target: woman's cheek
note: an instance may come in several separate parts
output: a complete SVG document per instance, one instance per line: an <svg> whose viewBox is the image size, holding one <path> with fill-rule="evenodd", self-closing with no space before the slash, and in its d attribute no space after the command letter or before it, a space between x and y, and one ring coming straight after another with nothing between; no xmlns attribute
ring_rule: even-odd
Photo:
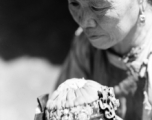
<svg viewBox="0 0 152 120"><path fill-rule="evenodd" d="M111 24L117 24L120 18L120 16L118 12L119 11L117 11L113 9L108 9L110 10L107 10L104 14L98 15L97 16L100 20L101 21L105 23L106 25L106 23Z"/></svg>
<svg viewBox="0 0 152 120"><path fill-rule="evenodd" d="M100 23L102 30L103 28L105 32L106 31L109 35L112 34L117 33L118 32L118 28L117 27L119 23L119 19L118 18L111 15L105 14L105 15L101 20L103 21Z"/></svg>
<svg viewBox="0 0 152 120"><path fill-rule="evenodd" d="M78 11L74 10L74 9L69 7L70 12L74 20L79 24L78 17L79 19L79 15Z"/></svg>

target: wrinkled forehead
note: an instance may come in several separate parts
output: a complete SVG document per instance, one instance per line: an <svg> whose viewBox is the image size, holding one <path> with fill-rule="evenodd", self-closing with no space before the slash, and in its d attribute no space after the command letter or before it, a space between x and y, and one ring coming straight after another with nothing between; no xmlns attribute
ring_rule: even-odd
<svg viewBox="0 0 152 120"><path fill-rule="evenodd" d="M81 2L86 1L86 2L93 1L98 1L102 2L109 1L113 1L111 0L67 0L70 1L83 1Z"/></svg>
<svg viewBox="0 0 152 120"><path fill-rule="evenodd" d="M70 2L74 2L87 3L101 3L99 4L106 3L111 3L115 1L118 1L116 0L67 0Z"/></svg>
<svg viewBox="0 0 152 120"><path fill-rule="evenodd" d="M93 2L91 1L96 2L103 2L112 1L114 0L69 0L67 1L72 1L85 2L91 2L89 1Z"/></svg>

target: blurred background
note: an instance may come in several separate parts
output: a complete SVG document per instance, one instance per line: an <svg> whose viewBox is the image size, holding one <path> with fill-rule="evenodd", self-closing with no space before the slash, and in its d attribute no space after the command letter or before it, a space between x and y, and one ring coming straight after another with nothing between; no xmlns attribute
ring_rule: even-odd
<svg viewBox="0 0 152 120"><path fill-rule="evenodd" d="M37 106L36 98L41 95L52 91L57 78L60 72L61 67L69 51L73 36L77 26L73 20L68 10L68 5L66 0L59 0L61 1L53 0L0 0L0 120L34 120L35 107Z"/></svg>

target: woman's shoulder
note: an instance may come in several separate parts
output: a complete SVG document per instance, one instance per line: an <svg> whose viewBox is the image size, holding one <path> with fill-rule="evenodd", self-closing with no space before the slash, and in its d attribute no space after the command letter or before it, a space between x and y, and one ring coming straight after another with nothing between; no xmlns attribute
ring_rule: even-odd
<svg viewBox="0 0 152 120"><path fill-rule="evenodd" d="M152 53L151 51L148 62L148 66L147 70L149 75L149 77L151 80L152 82ZM151 84L152 84L152 83L151 82Z"/></svg>

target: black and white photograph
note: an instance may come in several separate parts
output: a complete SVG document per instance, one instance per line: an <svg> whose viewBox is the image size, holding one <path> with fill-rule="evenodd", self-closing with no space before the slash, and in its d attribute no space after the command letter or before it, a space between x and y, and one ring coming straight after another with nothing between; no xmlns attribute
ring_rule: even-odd
<svg viewBox="0 0 152 120"><path fill-rule="evenodd" d="M0 0L0 120L152 120L152 0L59 0Z"/></svg>

